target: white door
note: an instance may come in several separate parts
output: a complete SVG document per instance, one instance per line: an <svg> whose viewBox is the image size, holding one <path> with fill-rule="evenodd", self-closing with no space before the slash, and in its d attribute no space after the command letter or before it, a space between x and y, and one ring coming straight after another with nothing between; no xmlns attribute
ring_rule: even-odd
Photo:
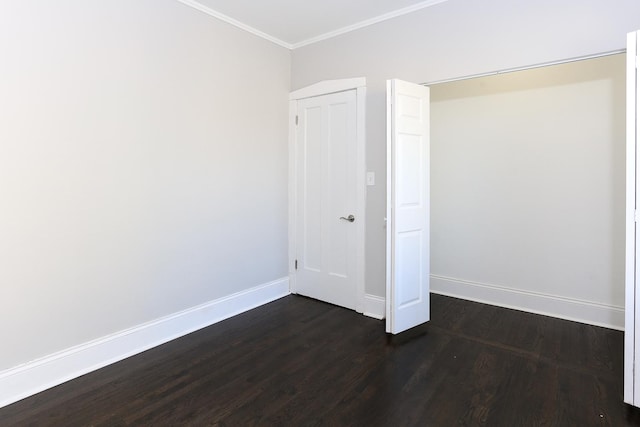
<svg viewBox="0 0 640 427"><path fill-rule="evenodd" d="M396 334L430 320L430 287L429 283L430 243L429 239L430 207L429 190L430 186L429 91L427 87L394 79L387 82L387 252L386 332Z"/></svg>
<svg viewBox="0 0 640 427"><path fill-rule="evenodd" d="M638 123L640 119L640 109L638 103L640 99L640 86L638 82L638 63L640 32L628 33L627 50L627 160L626 228L625 315L625 355L624 378L624 401L635 406L640 406L640 377L638 364L640 353L640 302L638 288L638 278L640 278L640 234L637 229L638 207L640 183L640 176L637 172L637 168L640 163L640 151L637 144Z"/></svg>
<svg viewBox="0 0 640 427"><path fill-rule="evenodd" d="M297 104L296 153L296 268L296 293L352 309L356 309L357 292L356 287L357 255L356 226L363 218L357 218L357 120L356 89L342 92L299 100Z"/></svg>

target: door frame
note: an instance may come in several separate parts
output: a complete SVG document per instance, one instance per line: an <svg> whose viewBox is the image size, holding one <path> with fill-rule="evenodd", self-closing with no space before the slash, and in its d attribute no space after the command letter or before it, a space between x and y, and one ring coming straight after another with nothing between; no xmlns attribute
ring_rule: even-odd
<svg viewBox="0 0 640 427"><path fill-rule="evenodd" d="M637 169L639 161L640 152L637 145L637 129L640 112L638 108L638 83L637 79L638 53L638 39L640 35L639 31L627 34L627 79L626 88L627 92L626 109L627 116L626 153L626 221L625 299L624 378L624 402L636 406L640 406L640 374L636 373L636 367L639 354L638 330L637 326L640 319L640 307L636 304L638 297L638 270L640 266L638 262L638 230L637 226L638 216L637 184L638 180Z"/></svg>
<svg viewBox="0 0 640 427"><path fill-rule="evenodd" d="M289 93L289 171L288 180L289 184L288 223L288 247L289 283L291 293L297 293L296 280L296 230L297 220L296 216L297 196L297 143L296 120L298 100L356 89L356 124L357 128L356 155L356 180L357 190L356 210L354 214L358 219L354 224L356 228L356 305L355 311L363 314L365 305L365 238L366 210L366 155L365 112L366 90L366 77L322 81Z"/></svg>

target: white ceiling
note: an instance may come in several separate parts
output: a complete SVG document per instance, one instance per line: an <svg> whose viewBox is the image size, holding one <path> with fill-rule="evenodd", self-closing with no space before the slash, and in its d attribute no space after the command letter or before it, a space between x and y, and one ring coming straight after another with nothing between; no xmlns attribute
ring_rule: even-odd
<svg viewBox="0 0 640 427"><path fill-rule="evenodd" d="M292 0L177 0L183 3L291 49L331 37L442 2L447 0Z"/></svg>

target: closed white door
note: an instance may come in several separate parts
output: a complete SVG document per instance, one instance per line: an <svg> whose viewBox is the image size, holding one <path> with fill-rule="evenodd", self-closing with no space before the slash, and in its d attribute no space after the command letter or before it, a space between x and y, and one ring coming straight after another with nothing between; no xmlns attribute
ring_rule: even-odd
<svg viewBox="0 0 640 427"><path fill-rule="evenodd" d="M356 309L356 222L362 219L355 216L357 201L356 151L357 147L356 90L342 92L304 99L297 102L296 153L296 293L352 309Z"/></svg>
<svg viewBox="0 0 640 427"><path fill-rule="evenodd" d="M430 216L429 177L430 146L429 133L429 88L399 80L389 80L387 84L387 219L387 304L386 331L396 334L430 320L430 243L429 228Z"/></svg>

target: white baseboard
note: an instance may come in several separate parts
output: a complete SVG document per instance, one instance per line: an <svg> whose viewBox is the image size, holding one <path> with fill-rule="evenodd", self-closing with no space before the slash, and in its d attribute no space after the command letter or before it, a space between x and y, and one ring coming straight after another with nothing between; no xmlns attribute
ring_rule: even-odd
<svg viewBox="0 0 640 427"><path fill-rule="evenodd" d="M0 372L0 408L42 391L170 341L228 318L290 294L288 278L283 278L278 280L212 301L102 338L65 350L17 367Z"/></svg>
<svg viewBox="0 0 640 427"><path fill-rule="evenodd" d="M613 306L557 296L514 289L439 276L431 275L431 292L444 295L520 310L603 327L619 330L624 330L624 307Z"/></svg>
<svg viewBox="0 0 640 427"><path fill-rule="evenodd" d="M385 298L369 294L365 294L364 301L364 307L363 314L366 316L381 320L385 318Z"/></svg>

